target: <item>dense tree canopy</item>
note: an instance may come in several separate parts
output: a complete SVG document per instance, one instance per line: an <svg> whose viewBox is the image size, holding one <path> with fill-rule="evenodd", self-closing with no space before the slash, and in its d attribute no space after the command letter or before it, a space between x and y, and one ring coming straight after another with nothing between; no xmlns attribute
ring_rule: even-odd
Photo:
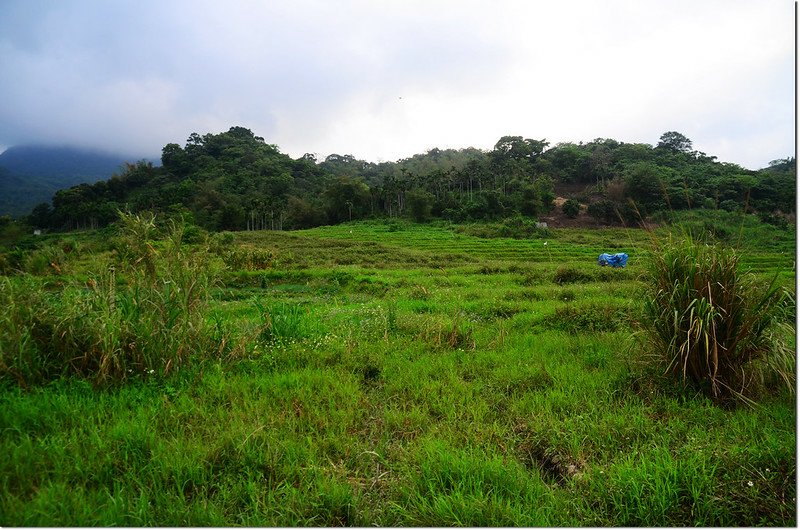
<svg viewBox="0 0 800 530"><path fill-rule="evenodd" d="M691 151L692 143L687 137L680 133L675 131L670 131L665 133L661 136L657 147L679 152L687 152Z"/></svg>
<svg viewBox="0 0 800 530"><path fill-rule="evenodd" d="M501 137L490 152L477 149L433 149L396 162L370 163L348 154L331 154L321 161L309 153L295 160L244 127L233 127L225 133L200 135L192 132L183 147L174 142L163 146L161 167L145 161L126 165L121 173L94 184L83 184L56 192L51 204L38 205L27 219L37 227L64 230L104 226L114 220L117 209L160 211L169 215L181 215L210 230L296 229L377 216L405 216L421 221L437 217L457 221L491 219L520 215L536 218L546 215L555 208L556 189L572 200L571 211L582 201L591 215L609 222L618 222L621 217L648 216L660 210L703 208L752 211L768 217L795 212L795 158L777 160L761 171L751 171L692 150L692 141L676 131L664 133L656 147L600 138L587 143L560 143L552 147L545 139L537 140L510 135Z"/></svg>

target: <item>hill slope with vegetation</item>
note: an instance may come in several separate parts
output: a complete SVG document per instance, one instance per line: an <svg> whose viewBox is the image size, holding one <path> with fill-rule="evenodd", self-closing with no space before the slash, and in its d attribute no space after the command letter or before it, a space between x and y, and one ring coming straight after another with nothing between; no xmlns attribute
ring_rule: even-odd
<svg viewBox="0 0 800 530"><path fill-rule="evenodd" d="M665 132L656 146L598 138L587 143L550 143L518 136L502 136L490 152L473 148L433 150L394 162L371 163L349 155L331 154L321 161L309 153L295 160L244 127L234 127L222 134L192 134L183 147L173 142L163 147L161 168L145 161L125 165L121 172L104 181L58 190L51 203L39 204L26 219L34 227L56 230L101 227L115 221L117 210L150 211L182 216L209 230L300 229L360 219L383 217L405 217L420 221L442 219L457 222L514 218L584 219L599 224L635 223L662 212L697 209L714 209L755 213L772 224L794 220L796 159L774 160L767 169L752 171L694 150L690 140L678 132Z"/></svg>
<svg viewBox="0 0 800 530"><path fill-rule="evenodd" d="M91 184L105 179L122 168L126 157L118 154L102 153L90 150L64 146L59 147L47 146L24 145L11 147L0 154L0 215L23 216L29 214L36 205L42 202L51 200L56 191L84 183Z"/></svg>

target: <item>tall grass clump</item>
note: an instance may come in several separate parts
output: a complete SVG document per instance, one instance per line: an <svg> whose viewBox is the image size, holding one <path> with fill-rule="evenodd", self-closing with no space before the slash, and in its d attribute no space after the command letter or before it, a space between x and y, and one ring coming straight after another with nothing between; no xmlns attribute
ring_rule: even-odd
<svg viewBox="0 0 800 530"><path fill-rule="evenodd" d="M93 379L96 383L119 382L133 376L170 374L189 362L192 357L219 353L225 342L214 330L207 317L213 274L208 265L207 252L191 252L182 243L183 227L175 224L163 241L155 241L154 217L150 215L121 214L116 260L83 284L73 284L54 292L47 291L43 282L28 278L4 279L0 284L0 297L6 308L0 319L0 377L13 379L24 387L72 374Z"/></svg>
<svg viewBox="0 0 800 530"><path fill-rule="evenodd" d="M309 338L318 333L316 323L311 320L310 313L308 309L296 304L289 304L281 302L267 302L254 298L253 302L260 316L261 321L259 337L265 344L272 345L280 343L287 344Z"/></svg>
<svg viewBox="0 0 800 530"><path fill-rule="evenodd" d="M748 400L756 392L778 381L793 391L794 383L794 350L788 343L793 333L785 314L789 293L774 282L764 286L754 275L740 270L738 253L732 249L707 243L700 243L688 236L670 239L656 248L649 260L644 306L643 335L650 350L665 367L665 371L701 388L712 399L719 401L734 399Z"/></svg>

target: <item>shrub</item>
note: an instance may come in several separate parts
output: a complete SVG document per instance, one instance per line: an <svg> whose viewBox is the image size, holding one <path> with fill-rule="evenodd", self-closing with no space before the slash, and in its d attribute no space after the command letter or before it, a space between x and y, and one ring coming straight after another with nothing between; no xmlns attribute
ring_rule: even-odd
<svg viewBox="0 0 800 530"><path fill-rule="evenodd" d="M587 206L587 213L591 216L600 221L616 224L621 222L626 223L636 223L640 221L641 217L636 209L627 203L617 203L606 199L602 199Z"/></svg>
<svg viewBox="0 0 800 530"><path fill-rule="evenodd" d="M553 282L557 284L574 283L583 283L592 281L593 277L589 274L576 268L562 265L556 271L553 278Z"/></svg>
<svg viewBox="0 0 800 530"><path fill-rule="evenodd" d="M213 252L218 253L225 249L229 248L235 241L235 236L232 232L224 231L215 233L210 237L211 249Z"/></svg>
<svg viewBox="0 0 800 530"><path fill-rule="evenodd" d="M737 253L729 248L696 242L688 236L678 240L671 239L652 253L648 269L649 283L645 293L643 329L646 342L666 371L700 387L713 399L726 400L731 398L748 399L747 395L771 381L781 381L792 391L794 380L794 354L785 340L794 333L781 318L788 293L773 282L767 286L760 285L754 276L739 270Z"/></svg>
<svg viewBox="0 0 800 530"><path fill-rule="evenodd" d="M616 217L614 209L614 203L605 199L589 204L587 210L588 214L598 220L603 221L616 221Z"/></svg>
<svg viewBox="0 0 800 530"><path fill-rule="evenodd" d="M541 238L549 237L551 235L550 231L537 222L535 219L518 215L516 216L507 218L498 223L485 223L461 224L454 227L455 232L461 234L485 239L502 238L522 239Z"/></svg>
<svg viewBox="0 0 800 530"><path fill-rule="evenodd" d="M580 211L580 204L577 200L573 199L569 199L563 203L562 208L562 212L568 217L573 219L577 217Z"/></svg>
<svg viewBox="0 0 800 530"><path fill-rule="evenodd" d="M118 257L120 261L81 285L71 285L58 292L49 292L43 282L27 276L0 281L0 301L6 309L0 317L0 378L13 379L23 386L45 382L71 373L92 379L97 383L120 382L130 377L153 374L168 375L198 356L220 354L226 347L226 338L215 333L208 321L208 300L213 278L204 253L190 253L181 245L182 227L175 225L159 252L147 237L153 230L152 216L136 216L122 214ZM126 281L117 282L122 270Z"/></svg>
<svg viewBox="0 0 800 530"><path fill-rule="evenodd" d="M51 243L26 252L21 250L21 259L19 262L19 271L38 276L54 275L64 273L65 266L68 260L67 252L57 243Z"/></svg>
<svg viewBox="0 0 800 530"><path fill-rule="evenodd" d="M16 249L0 253L0 275L9 275L21 272L26 256L26 251L19 249Z"/></svg>

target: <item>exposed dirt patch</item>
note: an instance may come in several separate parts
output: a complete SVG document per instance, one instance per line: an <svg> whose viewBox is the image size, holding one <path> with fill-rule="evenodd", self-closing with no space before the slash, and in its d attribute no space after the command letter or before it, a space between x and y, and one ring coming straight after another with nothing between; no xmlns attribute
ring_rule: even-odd
<svg viewBox="0 0 800 530"><path fill-rule="evenodd" d="M514 431L523 438L517 447L518 455L521 462L529 469L537 468L540 472L542 478L551 484L562 485L568 480L580 476L582 467L581 463L555 448L551 446L543 439L531 432L528 426L523 423L515 427Z"/></svg>
<svg viewBox="0 0 800 530"><path fill-rule="evenodd" d="M556 206L544 216L540 217L540 221L547 223L547 226L551 228L562 228L566 227L577 228L599 228L615 226L619 226L619 224L613 224L597 220L587 213L587 206L581 203L581 208L577 217L571 218L564 214L561 208L568 198L561 196L557 196L554 202Z"/></svg>

